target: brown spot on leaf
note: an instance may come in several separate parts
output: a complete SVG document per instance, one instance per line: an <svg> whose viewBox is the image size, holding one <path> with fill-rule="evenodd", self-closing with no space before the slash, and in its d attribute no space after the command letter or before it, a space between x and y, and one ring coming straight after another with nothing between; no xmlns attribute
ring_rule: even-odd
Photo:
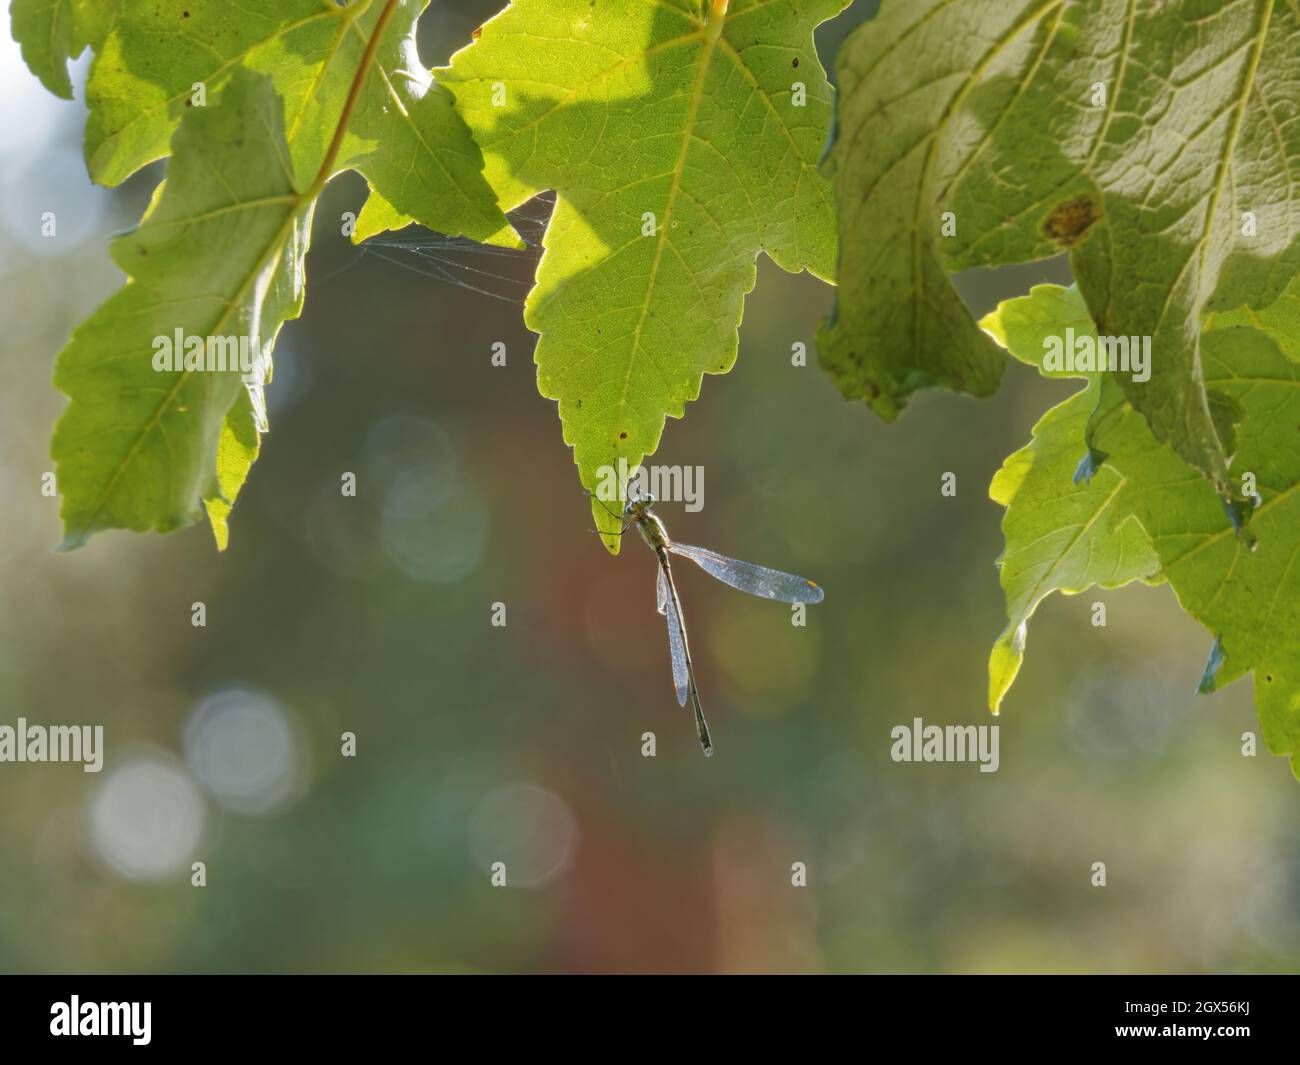
<svg viewBox="0 0 1300 1065"><path fill-rule="evenodd" d="M1081 194L1055 207L1042 224L1042 232L1052 242L1064 248L1071 248L1082 240L1101 216L1101 209L1095 197L1090 194Z"/></svg>

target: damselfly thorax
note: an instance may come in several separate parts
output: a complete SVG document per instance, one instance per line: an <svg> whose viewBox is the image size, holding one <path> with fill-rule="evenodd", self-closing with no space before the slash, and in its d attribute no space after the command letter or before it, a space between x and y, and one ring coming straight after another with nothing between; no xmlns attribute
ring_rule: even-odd
<svg viewBox="0 0 1300 1065"><path fill-rule="evenodd" d="M634 522L640 534L649 547L657 553L667 548L669 540L666 528L661 520L649 509L653 503L653 497L628 502L624 514Z"/></svg>

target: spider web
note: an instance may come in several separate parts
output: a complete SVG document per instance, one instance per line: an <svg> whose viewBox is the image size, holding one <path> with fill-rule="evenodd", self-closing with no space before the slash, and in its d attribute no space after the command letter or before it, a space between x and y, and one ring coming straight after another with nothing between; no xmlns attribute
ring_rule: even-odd
<svg viewBox="0 0 1300 1065"><path fill-rule="evenodd" d="M479 244L466 238L443 236L415 224L396 232L378 235L359 245L360 258L375 257L402 268L492 298L511 303L522 303L531 287L544 233L555 202L554 194L549 192L539 195L507 215L528 247L522 251Z"/></svg>

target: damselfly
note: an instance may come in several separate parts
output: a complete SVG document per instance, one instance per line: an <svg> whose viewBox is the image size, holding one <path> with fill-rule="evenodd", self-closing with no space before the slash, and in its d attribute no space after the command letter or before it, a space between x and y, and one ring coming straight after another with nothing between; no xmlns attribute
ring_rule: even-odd
<svg viewBox="0 0 1300 1065"><path fill-rule="evenodd" d="M715 578L732 587L759 597L791 603L813 604L822 601L825 592L816 583L794 575L728 557L704 548L676 543L671 540L662 521L653 512L654 496L638 495L628 499L623 512L627 527L634 522L645 541L658 557L657 609L666 619L674 684L679 704L685 707L689 695L692 702L699 741L706 757L714 752L711 737L702 709L690 654L681 602L674 582L669 555L673 554L690 559Z"/></svg>

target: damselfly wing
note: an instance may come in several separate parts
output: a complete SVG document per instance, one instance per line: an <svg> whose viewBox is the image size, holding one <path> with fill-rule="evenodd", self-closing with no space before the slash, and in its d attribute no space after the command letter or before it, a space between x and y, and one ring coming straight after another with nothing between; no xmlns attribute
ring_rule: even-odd
<svg viewBox="0 0 1300 1065"><path fill-rule="evenodd" d="M784 572L731 558L705 548L671 542L665 545L668 551L691 560L716 579L736 589L763 598L790 603L816 604L824 598L824 590L813 581Z"/></svg>
<svg viewBox="0 0 1300 1065"><path fill-rule="evenodd" d="M679 705L686 706L689 687L686 652L681 628L673 605L665 572L661 565L658 573L657 588L658 612L665 615L666 619L674 684Z"/></svg>

